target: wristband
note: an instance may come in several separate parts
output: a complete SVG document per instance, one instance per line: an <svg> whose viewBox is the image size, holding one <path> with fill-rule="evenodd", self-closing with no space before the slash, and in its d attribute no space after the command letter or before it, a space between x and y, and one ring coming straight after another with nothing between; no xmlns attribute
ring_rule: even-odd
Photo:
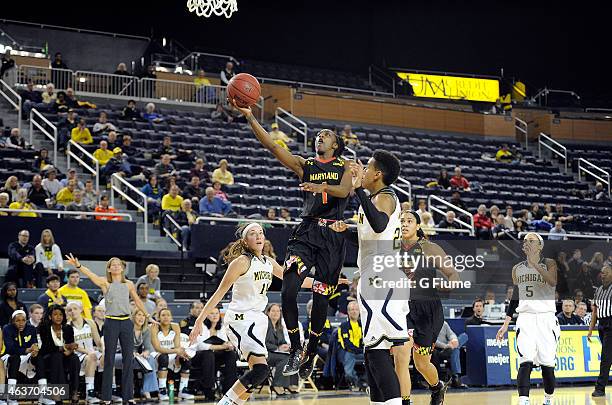
<svg viewBox="0 0 612 405"><path fill-rule="evenodd" d="M80 264L77 266L75 266L75 268L79 269L83 266Z"/></svg>

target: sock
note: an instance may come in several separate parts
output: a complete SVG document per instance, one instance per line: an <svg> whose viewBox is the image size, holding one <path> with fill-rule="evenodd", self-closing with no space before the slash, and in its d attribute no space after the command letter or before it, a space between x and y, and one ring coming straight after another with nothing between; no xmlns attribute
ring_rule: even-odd
<svg viewBox="0 0 612 405"><path fill-rule="evenodd" d="M86 375L85 379L86 387L86 391L94 390L94 385L95 377L87 377Z"/></svg>
<svg viewBox="0 0 612 405"><path fill-rule="evenodd" d="M519 405L529 405L529 397L527 396L519 396Z"/></svg>
<svg viewBox="0 0 612 405"><path fill-rule="evenodd" d="M544 404L546 405L553 404L553 394L545 394L544 399Z"/></svg>
<svg viewBox="0 0 612 405"><path fill-rule="evenodd" d="M41 386L46 386L47 384L47 380L46 378L42 378L38 380L38 385Z"/></svg>
<svg viewBox="0 0 612 405"><path fill-rule="evenodd" d="M165 378L158 378L159 388L160 389L166 389L166 383L167 379Z"/></svg>
<svg viewBox="0 0 612 405"><path fill-rule="evenodd" d="M231 389L226 392L225 397L226 397L236 404L239 405L243 405L246 401L245 399L241 399L234 391L235 390Z"/></svg>
<svg viewBox="0 0 612 405"><path fill-rule="evenodd" d="M8 379L8 385L11 386L15 386L17 384L17 380L15 379Z"/></svg>
<svg viewBox="0 0 612 405"><path fill-rule="evenodd" d="M319 341L319 339L327 319L327 311L329 303L329 297L318 293L313 293L313 304L311 313L310 328L311 330L307 349L308 353L316 353Z"/></svg>
<svg viewBox="0 0 612 405"><path fill-rule="evenodd" d="M403 396L401 397L402 401L402 405L410 405L411 403L410 399L410 395L406 396Z"/></svg>
<svg viewBox="0 0 612 405"><path fill-rule="evenodd" d="M179 392L182 392L184 388L187 388L189 381L189 377L180 377L179 390Z"/></svg>
<svg viewBox="0 0 612 405"><path fill-rule="evenodd" d="M303 281L294 269L284 272L281 296L282 300L283 316L290 340L291 349L292 351L299 350L301 347L298 322L298 312L297 297L299 289Z"/></svg>

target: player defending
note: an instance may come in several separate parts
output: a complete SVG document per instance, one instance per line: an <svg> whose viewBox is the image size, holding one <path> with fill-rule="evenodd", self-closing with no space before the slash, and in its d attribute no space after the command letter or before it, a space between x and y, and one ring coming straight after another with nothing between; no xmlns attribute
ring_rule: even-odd
<svg viewBox="0 0 612 405"><path fill-rule="evenodd" d="M360 303L361 318L364 325L364 339L366 372L370 389L370 402L380 404L402 405L402 394L407 391L405 401L409 402L410 386L409 368L411 344L407 327L406 319L409 309L408 305L409 289L382 288L378 291L367 283L375 278L398 280L403 277L398 267L389 267L380 272L375 271L374 258L384 256L397 257L400 247L400 201L390 187L396 180L400 172L400 161L392 154L386 151L376 150L364 171L362 163L351 163L352 184L360 201L357 232L347 232L347 225L340 220L331 226L336 232L343 232L346 237L359 244L358 259L360 277L358 288L358 299ZM389 352L392 351L398 371L397 375ZM406 366L400 370L400 364Z"/></svg>
<svg viewBox="0 0 612 405"><path fill-rule="evenodd" d="M459 281L459 275L453 266L449 265L453 260L447 260L447 255L440 246L427 240L424 233L420 227L420 216L415 211L403 211L401 215L402 255L408 260L404 264L405 270L413 280L410 296L410 312L408 316L408 326L413 328L414 362L417 369L430 386L431 394L430 405L441 405L444 401L444 396L450 382L440 382L436 367L431 362L431 355L436 341L444 321L443 307L435 285L435 280L441 280L437 276L437 269L451 282Z"/></svg>
<svg viewBox="0 0 612 405"><path fill-rule="evenodd" d="M554 372L558 340L560 336L560 329L558 321L555 315L555 291L557 280L557 266L554 260L541 257L543 246L543 239L538 233L530 232L524 238L523 249L527 259L514 266L512 270L513 283L518 287L514 289L513 297L507 310L505 322L500 328L496 337L500 341L506 333L514 311L519 314L516 323L516 348L519 355L518 385L519 405L529 405L530 375L533 367L541 366L545 395L544 405L552 405L555 386L555 377Z"/></svg>
<svg viewBox="0 0 612 405"><path fill-rule="evenodd" d="M345 257L345 241L343 236L329 229L330 225L342 218L351 188L351 177L349 165L340 157L344 149L343 139L329 129L320 130L315 139L316 157L306 159L292 154L274 142L264 128L257 122L250 108L238 108L233 101L234 106L245 116L257 138L283 165L297 174L301 181L300 187L304 192L304 206L301 214L302 222L294 228L288 242L285 263L285 273L282 288L283 315L289 336L291 349L288 361L283 370L283 375L287 376L299 373L301 378L309 377L313 369L319 339L326 320L329 297L334 293ZM302 350L299 333L297 297L301 283L314 265L315 271L313 287L313 305L311 315L311 330L306 349Z"/></svg>

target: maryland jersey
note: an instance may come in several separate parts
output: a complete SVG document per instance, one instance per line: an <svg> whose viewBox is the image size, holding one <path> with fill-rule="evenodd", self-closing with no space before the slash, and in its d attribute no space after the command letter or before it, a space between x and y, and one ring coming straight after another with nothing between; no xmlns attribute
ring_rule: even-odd
<svg viewBox="0 0 612 405"><path fill-rule="evenodd" d="M268 302L267 292L272 282L273 272L272 260L266 256L259 258L253 255L247 255L250 259L250 264L247 272L237 279L232 288L232 298L228 308L231 311L239 313L249 311L264 311Z"/></svg>
<svg viewBox="0 0 612 405"><path fill-rule="evenodd" d="M515 266L515 277L517 286L519 293L519 304L516 311L518 313L541 313L548 312L555 313L556 309L555 304L555 287L545 282L541 274L534 268L530 267L527 261L523 261ZM548 271L546 263L546 259L542 259L537 265Z"/></svg>
<svg viewBox="0 0 612 405"><path fill-rule="evenodd" d="M305 192L303 209L301 215L302 218L317 218L339 220L343 218L344 211L348 202L348 196L345 198L339 198L331 196L326 193L320 193L314 194L310 192ZM318 184L339 185L345 170L344 168L345 162L343 158L337 157L327 161L320 160L317 158L311 158L307 159L303 168L303 177L301 181Z"/></svg>

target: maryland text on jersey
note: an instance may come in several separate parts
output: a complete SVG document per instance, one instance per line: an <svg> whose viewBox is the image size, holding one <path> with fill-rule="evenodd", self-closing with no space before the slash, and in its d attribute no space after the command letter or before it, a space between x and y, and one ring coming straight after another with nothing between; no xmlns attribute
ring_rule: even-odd
<svg viewBox="0 0 612 405"><path fill-rule="evenodd" d="M339 173L335 172L324 172L322 173L311 173L309 176L308 180L312 182L313 181L339 180Z"/></svg>

